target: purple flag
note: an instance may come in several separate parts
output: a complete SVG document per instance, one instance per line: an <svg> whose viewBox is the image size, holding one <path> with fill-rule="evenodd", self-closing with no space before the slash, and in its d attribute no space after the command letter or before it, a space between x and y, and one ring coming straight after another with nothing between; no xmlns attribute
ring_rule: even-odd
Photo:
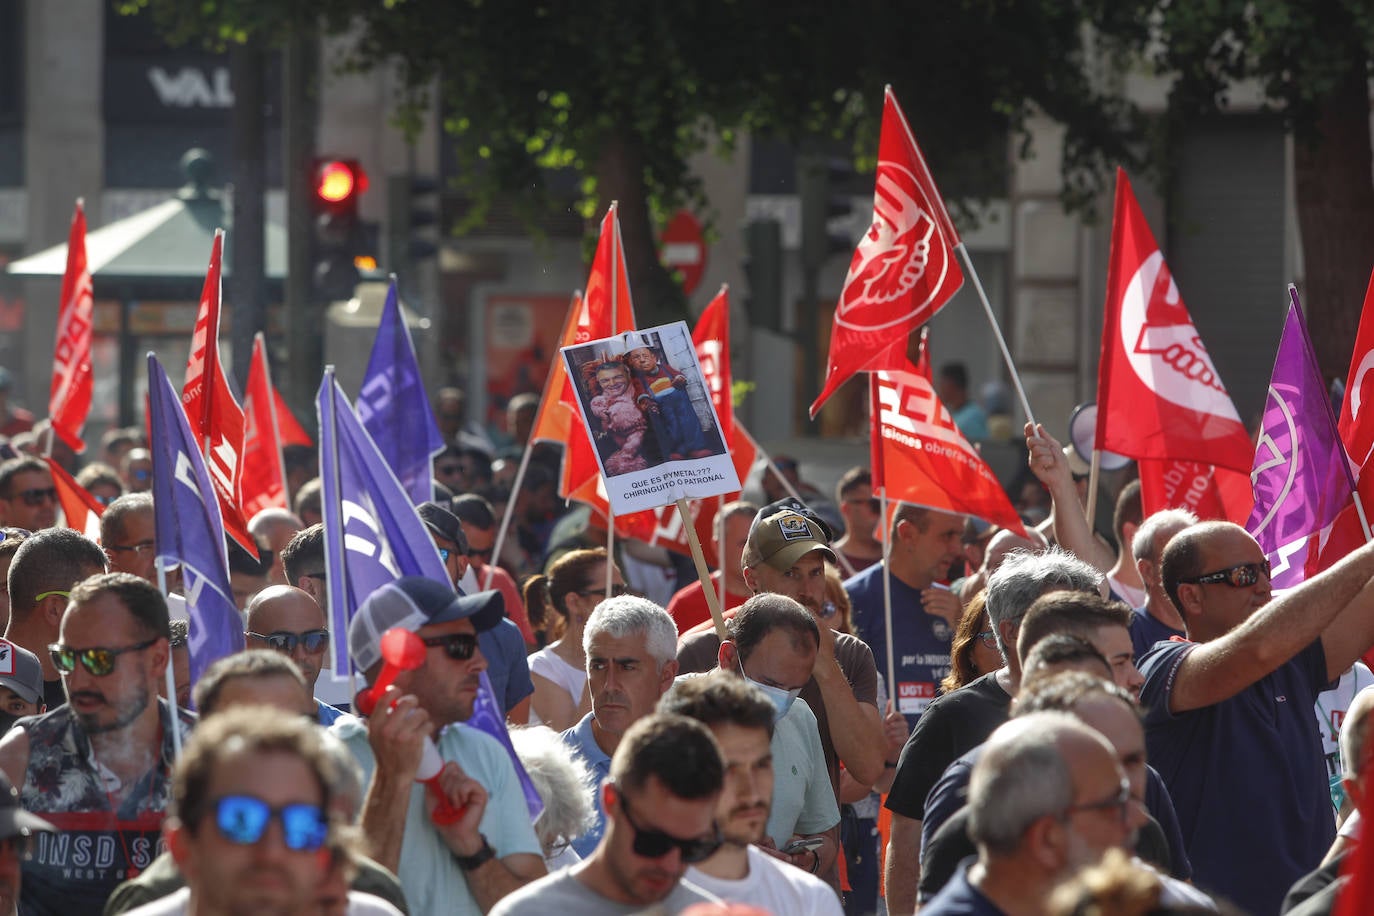
<svg viewBox="0 0 1374 916"><path fill-rule="evenodd" d="M153 460L153 488L157 561L170 565L180 563L189 618L190 683L194 683L215 660L244 650L244 625L230 590L225 537L218 502L198 445L191 432L179 395L151 351L148 360L150 446Z"/></svg>
<svg viewBox="0 0 1374 916"><path fill-rule="evenodd" d="M333 368L327 366L317 400L320 434L320 467L323 526L325 534L326 583L335 673L344 676L353 669L348 654L348 626L359 604L378 587L406 575L421 575L453 586L438 551L408 495L357 418L335 380Z"/></svg>
<svg viewBox="0 0 1374 916"><path fill-rule="evenodd" d="M373 347L354 410L415 505L432 499L432 459L445 445L429 404L412 341L398 302L396 279L393 274Z"/></svg>
<svg viewBox="0 0 1374 916"><path fill-rule="evenodd" d="M505 749L513 764L526 800L530 818L532 822L540 816L544 807L541 799L523 764L516 753L508 734L504 715L494 695L493 689L485 669L480 674L481 683L475 699L472 715L464 724L482 731L499 741Z"/></svg>
<svg viewBox="0 0 1374 916"><path fill-rule="evenodd" d="M1276 358L1251 475L1255 506L1245 528L1255 537L1272 565L1271 582L1276 590L1294 587L1338 558L1354 545L1342 544L1348 525L1333 526L1343 511L1352 512L1354 486L1349 463L1301 313L1295 288L1289 286L1291 302Z"/></svg>

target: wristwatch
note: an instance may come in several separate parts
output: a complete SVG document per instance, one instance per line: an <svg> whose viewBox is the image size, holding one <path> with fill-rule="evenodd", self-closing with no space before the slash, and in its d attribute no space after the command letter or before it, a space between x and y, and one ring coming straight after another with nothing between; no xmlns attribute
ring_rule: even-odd
<svg viewBox="0 0 1374 916"><path fill-rule="evenodd" d="M496 852L483 834L478 834L482 841L482 847L471 856L460 856L455 853L454 858L461 869L465 871L473 871L492 859L496 857Z"/></svg>

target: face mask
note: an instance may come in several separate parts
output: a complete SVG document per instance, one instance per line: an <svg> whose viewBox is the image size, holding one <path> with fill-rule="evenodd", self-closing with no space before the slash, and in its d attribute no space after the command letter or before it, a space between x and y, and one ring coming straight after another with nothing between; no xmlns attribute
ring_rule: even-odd
<svg viewBox="0 0 1374 916"><path fill-rule="evenodd" d="M758 682L745 675L745 679L748 683L762 691L767 697L774 707L773 721L775 725L784 718L800 692L800 688L793 690L787 690Z"/></svg>

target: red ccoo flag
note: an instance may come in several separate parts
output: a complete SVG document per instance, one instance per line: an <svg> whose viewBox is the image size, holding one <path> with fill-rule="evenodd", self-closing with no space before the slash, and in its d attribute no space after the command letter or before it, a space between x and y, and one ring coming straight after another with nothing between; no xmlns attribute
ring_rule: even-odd
<svg viewBox="0 0 1374 916"><path fill-rule="evenodd" d="M48 411L54 432L78 454L86 447L80 433L90 411L92 396L91 348L93 312L93 288L86 255L86 220L82 201L78 199L69 233L66 267L61 287L54 360L54 369Z"/></svg>
<svg viewBox="0 0 1374 916"><path fill-rule="evenodd" d="M1118 169L1115 207L1099 370L1096 448L1139 459L1153 458L1195 462L1233 469L1248 475L1254 461L1254 447L1195 327L1123 171Z"/></svg>
<svg viewBox="0 0 1374 916"><path fill-rule="evenodd" d="M220 319L223 230L216 230L206 279L203 287L181 399L192 433L204 448L207 469L217 495L225 532L253 556L258 556L255 541L249 534L237 497L244 429L243 412L229 387L219 358L218 337Z"/></svg>
<svg viewBox="0 0 1374 916"><path fill-rule="evenodd" d="M1338 431L1351 460L1361 501L1365 507L1374 506L1374 404L1370 403L1374 396L1374 341L1374 275L1372 273L1365 297L1338 423Z"/></svg>
<svg viewBox="0 0 1374 916"><path fill-rule="evenodd" d="M1023 524L998 480L976 450L959 431L928 379L907 362L905 371L872 373L871 380L874 454L873 487L883 489L887 499L929 507L946 512L976 516L1025 536Z"/></svg>
<svg viewBox="0 0 1374 916"><path fill-rule="evenodd" d="M904 342L911 332L931 318L961 287L964 278L953 251L961 243L933 179L890 86L886 90L875 184L873 222L854 254L834 317L825 387L810 408L812 418L838 387L859 371L900 370L907 365Z"/></svg>
<svg viewBox="0 0 1374 916"><path fill-rule="evenodd" d="M245 388L242 466L239 482L239 503L245 516L250 519L265 508L287 508L286 478L270 373L263 334L255 335L247 384Z"/></svg>
<svg viewBox="0 0 1374 916"><path fill-rule="evenodd" d="M313 440L296 419L279 390L273 386L272 393L274 411L278 428L281 446L298 445L309 447L313 447Z"/></svg>

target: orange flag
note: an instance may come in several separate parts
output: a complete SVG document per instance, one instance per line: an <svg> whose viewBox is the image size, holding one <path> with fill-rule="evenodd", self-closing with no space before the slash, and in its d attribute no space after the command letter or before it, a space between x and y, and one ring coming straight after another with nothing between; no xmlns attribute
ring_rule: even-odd
<svg viewBox="0 0 1374 916"><path fill-rule="evenodd" d="M64 468L50 457L45 457L52 475L67 527L80 532L96 543L100 543L100 530L99 521L105 507L73 478Z"/></svg>
<svg viewBox="0 0 1374 916"><path fill-rule="evenodd" d="M253 556L257 556L257 546L249 534L237 497L244 432L243 412L227 382L219 357L218 342L221 302L221 273L224 232L216 229L209 267L203 288L181 398L192 433L203 447L207 468L218 499L225 532Z"/></svg>
<svg viewBox="0 0 1374 916"><path fill-rule="evenodd" d="M835 313L824 388L810 408L812 418L838 387L859 371L902 369L906 364L905 341L909 334L936 314L962 285L963 277L953 250L960 242L932 176L890 86L886 90L876 175L872 225L855 251Z"/></svg>
<svg viewBox="0 0 1374 916"><path fill-rule="evenodd" d="M263 335L259 333L255 336L244 400L243 470L239 482L239 500L245 516L250 519L265 508L287 508L286 478L270 373Z"/></svg>

